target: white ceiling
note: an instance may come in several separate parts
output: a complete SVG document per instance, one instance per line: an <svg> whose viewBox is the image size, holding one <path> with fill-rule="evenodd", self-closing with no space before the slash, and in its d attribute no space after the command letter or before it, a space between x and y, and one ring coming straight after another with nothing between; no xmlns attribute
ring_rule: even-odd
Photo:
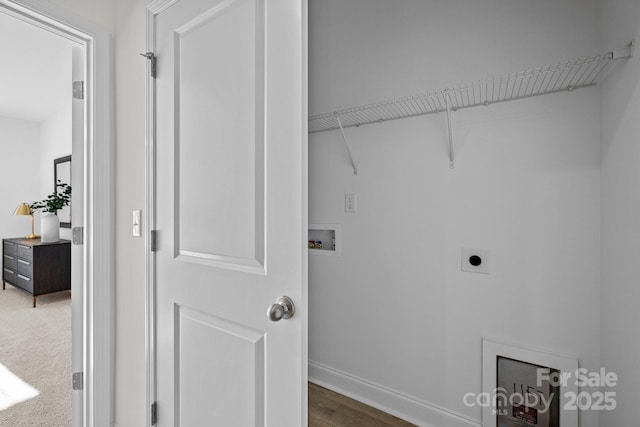
<svg viewBox="0 0 640 427"><path fill-rule="evenodd" d="M71 97L71 48L74 42L0 12L0 115L41 122L62 109Z"/></svg>

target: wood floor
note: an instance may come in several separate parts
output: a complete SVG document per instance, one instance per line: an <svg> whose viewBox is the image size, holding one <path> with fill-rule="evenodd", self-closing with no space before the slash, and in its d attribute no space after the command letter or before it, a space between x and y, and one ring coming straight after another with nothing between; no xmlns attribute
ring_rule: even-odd
<svg viewBox="0 0 640 427"><path fill-rule="evenodd" d="M309 427L408 427L414 425L357 401L309 382Z"/></svg>

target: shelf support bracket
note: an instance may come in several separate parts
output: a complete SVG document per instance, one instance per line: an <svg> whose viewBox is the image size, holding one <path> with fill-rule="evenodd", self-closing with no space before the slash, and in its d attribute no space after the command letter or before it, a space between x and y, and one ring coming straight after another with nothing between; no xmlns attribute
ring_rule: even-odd
<svg viewBox="0 0 640 427"><path fill-rule="evenodd" d="M336 115L336 117L345 147L349 157L351 164L353 168L353 173L354 175L358 175L358 169L355 163L349 146L348 141L344 132L343 126L340 117Z"/></svg>
<svg viewBox="0 0 640 427"><path fill-rule="evenodd" d="M446 90L445 93L447 113L448 140L449 150L449 165L450 169L455 169L454 158L454 150L452 130L451 115L451 102L449 92L449 90Z"/></svg>
<svg viewBox="0 0 640 427"><path fill-rule="evenodd" d="M635 40L632 40L625 48L617 50L611 52L611 58L614 60L631 57L633 56L635 44Z"/></svg>

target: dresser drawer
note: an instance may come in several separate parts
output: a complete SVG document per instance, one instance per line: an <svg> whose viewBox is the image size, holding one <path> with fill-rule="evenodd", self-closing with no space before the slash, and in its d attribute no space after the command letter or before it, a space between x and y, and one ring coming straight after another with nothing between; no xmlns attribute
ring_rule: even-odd
<svg viewBox="0 0 640 427"><path fill-rule="evenodd" d="M5 253L3 256L3 267L8 268L15 271L17 268L17 258L13 255L9 255Z"/></svg>
<svg viewBox="0 0 640 427"><path fill-rule="evenodd" d="M71 281L71 243L67 240L61 240L57 242L43 243L38 239L29 240L22 238L9 239L3 239L3 279L8 283L29 293L35 297L41 295L70 289Z"/></svg>
<svg viewBox="0 0 640 427"><path fill-rule="evenodd" d="M17 262L17 273L25 276L29 278L33 278L33 266L32 261L26 260L18 257Z"/></svg>
<svg viewBox="0 0 640 427"><path fill-rule="evenodd" d="M16 281L13 283L15 284L21 288L33 294L33 280L30 278L21 274L16 274Z"/></svg>
<svg viewBox="0 0 640 427"><path fill-rule="evenodd" d="M22 258L28 260L33 260L33 248L30 246L21 244L17 244L17 254L19 258Z"/></svg>
<svg viewBox="0 0 640 427"><path fill-rule="evenodd" d="M3 250L4 254L12 255L16 255L17 253L16 246L18 245L14 242L8 241L3 241Z"/></svg>
<svg viewBox="0 0 640 427"><path fill-rule="evenodd" d="M3 280L12 284L15 284L17 279L17 274L15 269L12 269L5 267L3 269Z"/></svg>

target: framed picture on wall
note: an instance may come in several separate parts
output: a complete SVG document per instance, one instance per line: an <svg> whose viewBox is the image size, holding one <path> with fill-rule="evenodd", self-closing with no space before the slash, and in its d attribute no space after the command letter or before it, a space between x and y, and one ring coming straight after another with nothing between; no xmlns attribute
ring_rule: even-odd
<svg viewBox="0 0 640 427"><path fill-rule="evenodd" d="M66 156L54 159L54 191L59 192L61 191L58 186L59 183L71 185L71 161L72 155ZM71 228L71 201L70 205L62 208L57 214L60 220L60 226L64 228Z"/></svg>

